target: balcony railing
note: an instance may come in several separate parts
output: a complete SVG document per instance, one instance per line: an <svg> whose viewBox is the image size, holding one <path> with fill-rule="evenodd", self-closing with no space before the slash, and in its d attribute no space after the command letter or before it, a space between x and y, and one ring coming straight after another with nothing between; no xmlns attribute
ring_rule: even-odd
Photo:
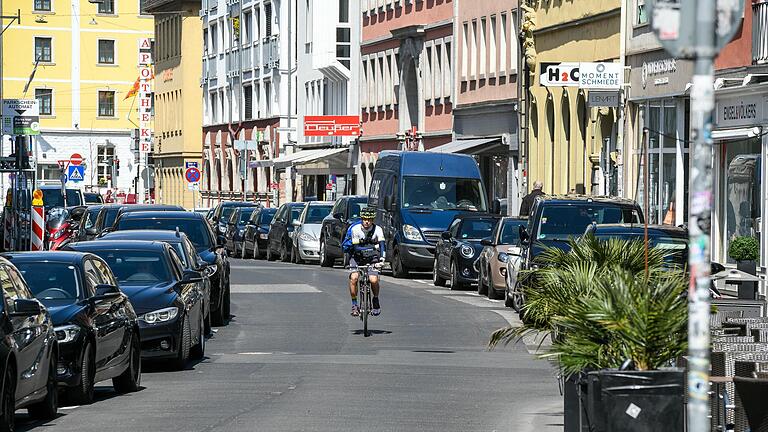
<svg viewBox="0 0 768 432"><path fill-rule="evenodd" d="M753 16L752 29L752 40L753 44L752 53L752 59L753 63L768 63L768 1L761 1L763 2L753 4L752 9Z"/></svg>
<svg viewBox="0 0 768 432"><path fill-rule="evenodd" d="M280 52L279 40L279 36L274 35L264 39L263 50L263 64L265 68L274 68L279 67Z"/></svg>
<svg viewBox="0 0 768 432"><path fill-rule="evenodd" d="M242 49L242 69L245 70L251 69L252 67L253 54L252 53L253 49L249 46L247 46Z"/></svg>
<svg viewBox="0 0 768 432"><path fill-rule="evenodd" d="M217 75L217 61L216 57L213 57L208 59L208 75L209 79L215 79Z"/></svg>

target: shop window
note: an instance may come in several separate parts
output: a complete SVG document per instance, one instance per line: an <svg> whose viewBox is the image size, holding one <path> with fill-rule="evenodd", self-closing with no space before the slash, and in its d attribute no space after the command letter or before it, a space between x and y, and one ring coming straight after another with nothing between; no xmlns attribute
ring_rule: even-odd
<svg viewBox="0 0 768 432"><path fill-rule="evenodd" d="M725 241L722 246L723 259L727 257L728 262L733 262L727 255L728 246L734 238L742 236L758 236L759 222L761 215L761 184L760 180L761 172L761 142L759 137L747 140L737 141L727 141L723 143L725 159L721 165L722 190L721 194L722 198L721 219L726 225L722 227Z"/></svg>

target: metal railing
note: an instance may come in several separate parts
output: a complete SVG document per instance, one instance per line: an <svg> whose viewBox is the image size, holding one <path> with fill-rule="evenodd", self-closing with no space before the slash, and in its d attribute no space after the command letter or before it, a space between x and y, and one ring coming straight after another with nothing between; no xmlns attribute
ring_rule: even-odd
<svg viewBox="0 0 768 432"><path fill-rule="evenodd" d="M753 22L752 23L752 60L753 64L765 63L768 62L768 1L763 1L752 5Z"/></svg>
<svg viewBox="0 0 768 432"><path fill-rule="evenodd" d="M263 48L263 64L265 68L271 68L278 67L279 63L280 55L279 36L274 35L264 39Z"/></svg>
<svg viewBox="0 0 768 432"><path fill-rule="evenodd" d="M253 58L252 51L253 51L252 47L248 46L247 46L242 49L242 68L243 70L247 70L252 68L252 62Z"/></svg>
<svg viewBox="0 0 768 432"><path fill-rule="evenodd" d="M208 75L209 79L215 79L217 75L217 64L218 62L216 57L213 57L208 59Z"/></svg>

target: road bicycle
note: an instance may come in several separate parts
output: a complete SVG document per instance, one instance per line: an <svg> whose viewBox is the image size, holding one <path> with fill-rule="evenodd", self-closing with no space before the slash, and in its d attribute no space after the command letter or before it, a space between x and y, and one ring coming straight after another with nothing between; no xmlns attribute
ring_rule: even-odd
<svg viewBox="0 0 768 432"><path fill-rule="evenodd" d="M369 337L370 333L368 329L368 319L372 309L372 298L373 296L369 274L371 270L380 270L382 264L376 263L363 266L359 266L357 269L359 275L358 282L358 301L360 317L363 324L363 333L364 337Z"/></svg>

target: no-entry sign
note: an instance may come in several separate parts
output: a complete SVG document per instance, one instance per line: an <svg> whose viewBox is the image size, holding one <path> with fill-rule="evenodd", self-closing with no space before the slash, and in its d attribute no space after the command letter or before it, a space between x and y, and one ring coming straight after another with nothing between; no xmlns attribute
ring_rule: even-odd
<svg viewBox="0 0 768 432"><path fill-rule="evenodd" d="M70 156L70 160L69 161L71 165L73 165L78 166L82 164L83 160L82 156L78 153L75 153Z"/></svg>

